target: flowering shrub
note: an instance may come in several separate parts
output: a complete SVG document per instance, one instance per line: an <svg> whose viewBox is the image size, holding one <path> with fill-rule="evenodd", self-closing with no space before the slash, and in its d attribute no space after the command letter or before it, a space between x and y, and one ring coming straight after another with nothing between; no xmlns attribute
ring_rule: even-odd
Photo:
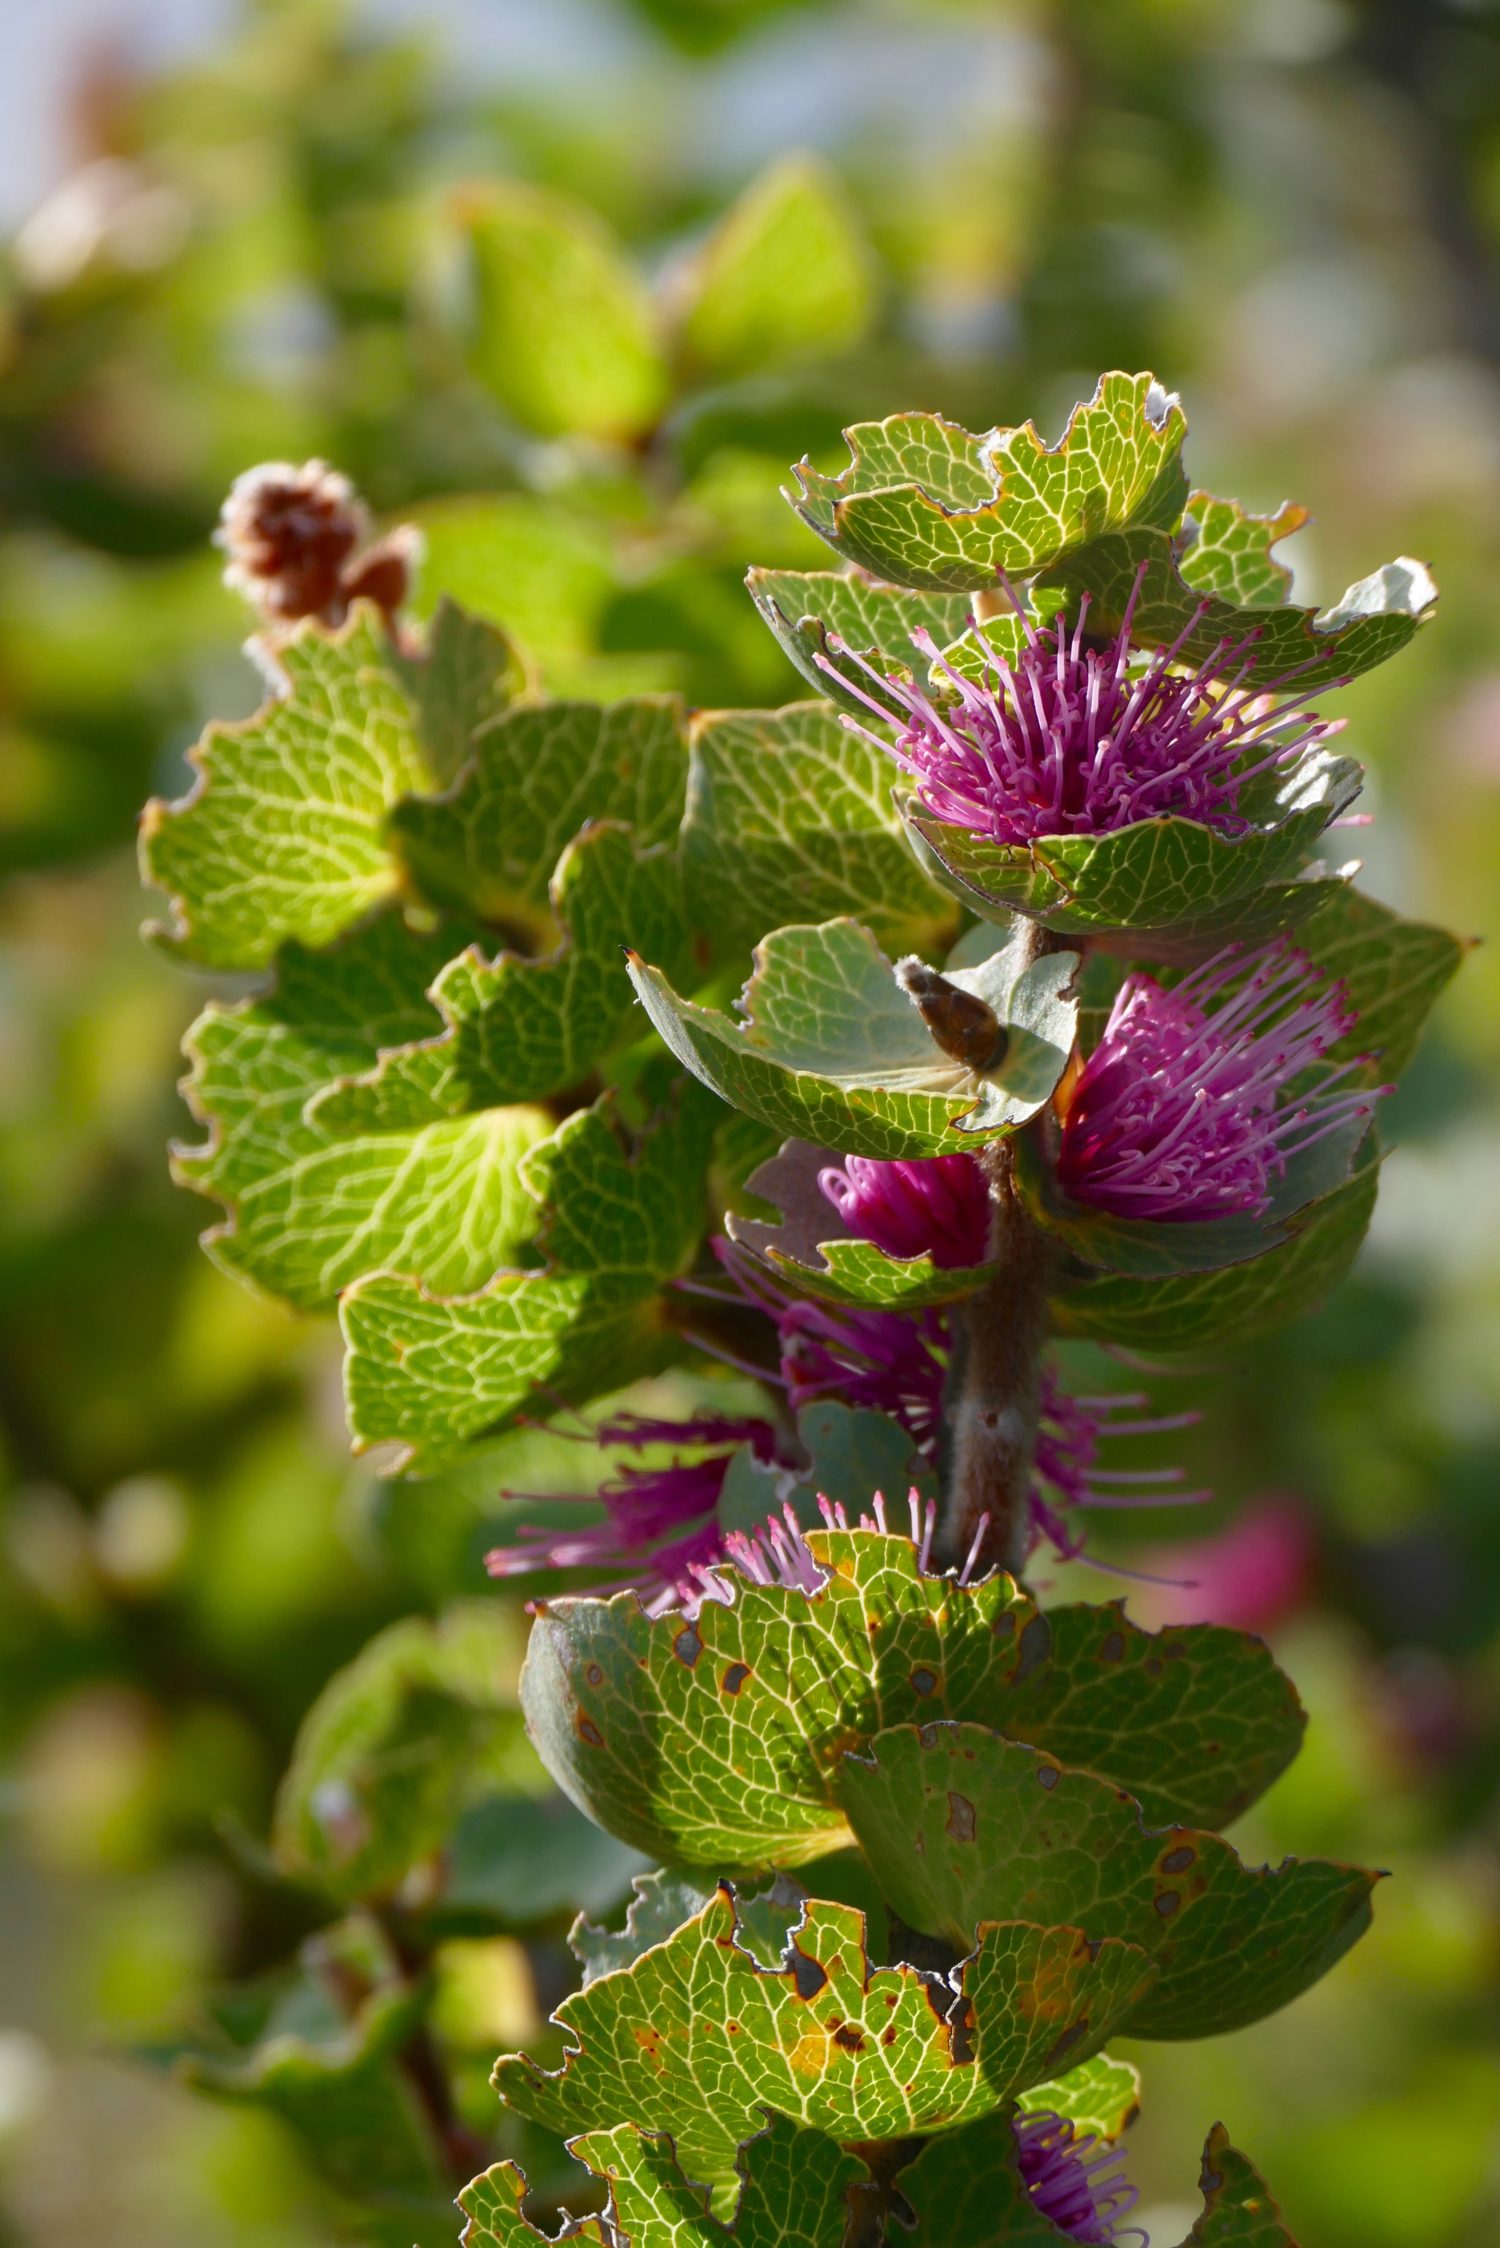
<svg viewBox="0 0 1500 2248"><path fill-rule="evenodd" d="M1319 1861L1251 1869L1220 1834L1287 1766L1303 1718L1261 1642L1218 1626L1141 1632L1121 1606L1040 1605L1027 1571L1084 1549L1094 1511L1189 1498L1170 1459L1106 1466L1115 1437L1156 1442L1182 1423L1143 1390L1074 1395L1053 1343L1080 1336L1163 1366L1310 1310L1349 1266L1375 1198L1378 1112L1461 948L1367 900L1313 848L1359 790L1320 698L1412 637L1434 598L1420 564L1394 563L1320 614L1290 604L1269 521L1187 487L1182 408L1150 377L1113 374L1048 446L1031 426L977 436L921 414L852 429L843 474L798 470L798 508L841 569L751 573L756 602L823 700L774 712L687 712L672 696L550 701L502 633L444 601L423 635L402 614L414 549L399 532L377 544L348 484L318 464L253 472L225 510L231 579L256 601L273 692L256 718L208 732L191 796L147 812L144 866L172 906L162 941L204 968L275 975L248 997L212 1002L190 1036L187 1093L204 1133L175 1166L224 1213L205 1239L216 1260L301 1309L339 1312L352 1439L421 1475L524 1423L581 1430L603 1461L591 1514L529 1523L488 1559L494 1576L545 1576L518 1696L547 1771L597 1830L649 1858L622 1927L578 1923L581 1977L541 2055L503 2056L494 2086L536 2149L557 2133L594 2178L585 2230L644 2248L691 2240L1033 2244L1140 2240L1124 2147L1138 2082L1107 2041L1210 2036L1263 2017L1326 1973L1367 1925L1374 1875ZM520 1754L497 1617L480 1607L437 1633L398 1627L308 1720L278 1813L277 1862L349 1909L317 1956L339 2023L312 2054L270 2016L194 2068L219 2090L253 2075L290 2112L315 2083L370 2119L366 2061L399 2049L407 2088L387 2132L451 2172L478 2167L422 2038L420 1981L396 1971L436 1928L486 1924L472 1866L473 1777ZM1204 2156L1200 2248L1285 2248L1290 2239L1256 2173L1216 2127ZM535 2239L517 2166L500 2162L461 2192L470 2248ZM736 1385L692 1417L599 1401L682 1364ZM872 1920L824 1877L836 1852L857 1853ZM617 1849L599 1883L606 1906L632 1863ZM420 1700L446 1714L412 1754Z"/></svg>

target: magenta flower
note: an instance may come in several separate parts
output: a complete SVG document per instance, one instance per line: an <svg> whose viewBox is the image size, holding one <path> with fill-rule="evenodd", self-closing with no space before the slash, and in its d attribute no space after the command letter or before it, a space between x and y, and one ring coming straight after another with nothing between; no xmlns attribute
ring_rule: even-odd
<svg viewBox="0 0 1500 2248"><path fill-rule="evenodd" d="M1021 2174L1033 2204L1065 2238L1090 2248L1109 2248L1129 2237L1150 2248L1142 2228L1121 2226L1137 2205L1138 2191L1125 2179L1123 2153L1116 2147L1076 2133L1071 2123L1047 2111L1015 2116L1013 2123Z"/></svg>
<svg viewBox="0 0 1500 2248"><path fill-rule="evenodd" d="M981 682L964 677L943 658L928 632L913 634L913 645L954 698L940 701L913 680L882 674L843 642L831 638L828 646L866 674L874 693L820 655L819 666L898 733L894 745L849 718L843 722L890 755L916 783L920 799L935 817L1011 846L1062 834L1105 835L1138 821L1174 815L1189 818L1233 839L1252 825L1239 805L1244 786L1256 776L1285 767L1339 731L1343 722L1321 720L1306 709L1306 697L1285 695L1296 670L1251 693L1244 689L1258 633L1224 643L1191 672L1172 669L1208 605L1201 603L1175 642L1132 669L1131 630L1145 569L1137 577L1118 632L1104 645L1086 638L1089 598L1083 595L1072 630L1061 620L1039 629L1010 594L1025 637L1013 660L991 647Z"/></svg>
<svg viewBox="0 0 1500 2248"><path fill-rule="evenodd" d="M867 1239L893 1257L912 1258L928 1252L938 1267L953 1268L981 1264L988 1253L990 1210L988 1187L980 1165L967 1153L925 1159L884 1161L854 1156L819 1172L819 1188L838 1210L851 1234Z"/></svg>
<svg viewBox="0 0 1500 2248"><path fill-rule="evenodd" d="M1263 1214L1290 1160L1355 1119L1370 1117L1381 1088L1334 1089L1371 1058L1364 1055L1325 1076L1311 1093L1292 1089L1352 1028L1356 1019L1343 986L1322 976L1305 954L1284 939L1247 954L1232 946L1169 989L1140 972L1127 977L1116 998L1103 1035L1074 1086L1062 1131L1056 1174L1071 1199L1126 1217L1171 1221Z"/></svg>

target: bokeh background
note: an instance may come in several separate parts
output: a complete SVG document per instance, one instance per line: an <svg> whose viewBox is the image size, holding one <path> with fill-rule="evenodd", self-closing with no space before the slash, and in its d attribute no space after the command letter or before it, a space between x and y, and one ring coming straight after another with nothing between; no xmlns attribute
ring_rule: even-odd
<svg viewBox="0 0 1500 2248"><path fill-rule="evenodd" d="M7 2248L287 2248L418 2236L380 2226L262 2099L207 2100L137 2054L223 1981L275 1968L320 1915L269 1875L260 1840L300 1716L379 1627L477 1593L505 1460L416 1489L382 1486L345 1454L334 1335L238 1288L196 1249L203 1207L167 1183L178 1039L205 992L139 942L132 821L149 791L176 793L204 717L253 707L244 622L206 541L229 479L253 460L322 454L352 473L382 516L423 521L438 582L511 626L559 692L678 686L699 702L781 702L800 690L740 587L746 563L820 563L776 489L804 449L834 463L843 422L919 404L979 427L1035 414L1049 432L1102 366L1150 366L1186 395L1194 480L1263 508L1294 495L1317 517L1292 545L1299 597L1325 600L1399 550L1435 567L1444 603L1413 651L1345 695L1352 745L1373 769L1366 886L1403 911L1493 933L1500 833L1500 15L1479 0L477 0L74 3L4 11L0 54L0 933L0 2242ZM1373 1933L1332 1977L1280 2017L1228 2041L1151 2049L1133 2163L1161 2243L1191 2222L1197 2146L1219 2114L1264 2166L1307 2248L1472 2248L1500 2232L1500 965L1481 948L1448 996L1390 1124L1398 1144L1361 1266L1328 1312L1181 1392L1209 1410L1183 1457L1219 1500L1189 1521L1144 1515L1115 1557L1198 1586L1130 1592L1140 1616L1210 1614L1266 1629L1313 1711L1309 1749L1239 1837L1257 1856L1304 1848L1390 1866ZM745 189L788 200L775 314L714 335L678 330L649 442L612 450L532 335L476 347L467 292L480 182L534 182L668 309L689 257ZM523 1944L501 1920L438 1947L436 2033L454 2055L472 2128L494 2144L482 2064L560 1988L555 1921Z"/></svg>

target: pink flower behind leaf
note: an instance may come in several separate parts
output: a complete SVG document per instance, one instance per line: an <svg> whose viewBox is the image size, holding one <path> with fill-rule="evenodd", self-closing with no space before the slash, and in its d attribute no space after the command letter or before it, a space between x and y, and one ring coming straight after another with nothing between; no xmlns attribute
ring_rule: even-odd
<svg viewBox="0 0 1500 2248"><path fill-rule="evenodd" d="M1150 1591L1145 1603L1156 1623L1207 1622L1267 1634L1306 1603L1314 1587L1317 1549L1314 1528L1304 1507L1291 1496L1276 1494L1251 1503L1227 1528L1207 1539L1152 1550L1144 1559L1147 1567L1167 1583Z"/></svg>
<svg viewBox="0 0 1500 2248"><path fill-rule="evenodd" d="M988 1252L990 1217L989 1191L980 1164L967 1152L924 1159L886 1161L852 1156L819 1172L821 1192L835 1205L852 1235L869 1240L892 1257L912 1258L927 1252L941 1269L982 1264Z"/></svg>

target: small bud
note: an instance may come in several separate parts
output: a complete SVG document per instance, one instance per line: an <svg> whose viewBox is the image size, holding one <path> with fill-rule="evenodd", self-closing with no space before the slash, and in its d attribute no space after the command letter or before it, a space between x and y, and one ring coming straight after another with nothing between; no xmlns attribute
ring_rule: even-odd
<svg viewBox="0 0 1500 2248"><path fill-rule="evenodd" d="M347 477L317 459L298 467L282 462L262 464L237 478L224 505L215 541L229 556L224 582L253 602L269 624L289 624L309 617L331 626L343 622L354 599L370 599L392 621L408 596L420 535L411 527L399 528L371 547L366 545L371 529L368 512Z"/></svg>
<svg viewBox="0 0 1500 2248"><path fill-rule="evenodd" d="M955 1060L976 1071L993 1068L1003 1059L1009 1039L1005 1028L986 1002L956 985L913 955L896 964L896 981L921 1014L936 1044Z"/></svg>

